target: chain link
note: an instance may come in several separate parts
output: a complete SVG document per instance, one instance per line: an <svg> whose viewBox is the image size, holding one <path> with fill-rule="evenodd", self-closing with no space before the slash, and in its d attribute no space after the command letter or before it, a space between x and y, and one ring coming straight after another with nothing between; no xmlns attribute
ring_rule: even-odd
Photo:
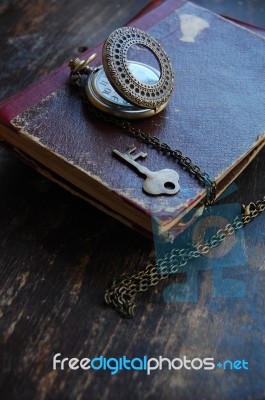
<svg viewBox="0 0 265 400"><path fill-rule="evenodd" d="M122 275L118 280L114 280L110 289L105 292L105 303L111 305L124 317L131 318L134 314L134 310L136 306L135 299L137 293L143 292L147 291L150 287L155 286L164 279L168 278L171 274L175 274L192 259L197 258L208 253L222 242L229 236L233 235L235 231L241 229L259 215L265 210L265 195L262 200L243 206L243 212L242 216L236 216L232 223L226 225L225 228L219 229L209 240L204 243L192 244L187 248L183 249L174 249L170 252L162 259L158 259L155 264L149 264L145 269L130 276Z"/></svg>

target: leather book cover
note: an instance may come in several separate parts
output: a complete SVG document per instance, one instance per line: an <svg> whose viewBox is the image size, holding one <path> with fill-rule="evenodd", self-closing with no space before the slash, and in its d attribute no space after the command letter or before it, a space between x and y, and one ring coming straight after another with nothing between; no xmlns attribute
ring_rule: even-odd
<svg viewBox="0 0 265 400"><path fill-rule="evenodd" d="M51 179L87 200L99 208L132 227L144 232L154 232L168 236L182 229L181 220L189 210L205 200L206 189L176 162L143 143L139 142L117 128L97 119L90 114L76 91L69 83L69 67L63 66L43 80L0 105L0 138L25 160ZM265 144L265 74L265 41L263 37L189 2L169 0L130 24L146 31L161 43L171 59L175 75L175 86L173 94L166 109L156 116L140 121L133 121L132 124L186 155L217 183L217 194L221 193L236 177ZM138 162L154 171L169 168L176 170L179 174L180 191L174 196L151 196L144 193L142 187L144 178L112 155L114 149L124 152L131 144L147 154L147 158ZM87 57L96 51L98 55L93 65L101 64L101 44L83 57Z"/></svg>

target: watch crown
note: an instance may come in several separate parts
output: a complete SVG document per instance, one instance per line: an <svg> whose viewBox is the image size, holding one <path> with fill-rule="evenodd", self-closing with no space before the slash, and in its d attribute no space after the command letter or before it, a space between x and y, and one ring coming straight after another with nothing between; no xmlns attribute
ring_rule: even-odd
<svg viewBox="0 0 265 400"><path fill-rule="evenodd" d="M88 74L94 69L88 65L88 64L96 58L97 54L95 53L88 58L84 60L80 60L79 58L71 59L69 62L69 66L71 70L71 73L81 73Z"/></svg>

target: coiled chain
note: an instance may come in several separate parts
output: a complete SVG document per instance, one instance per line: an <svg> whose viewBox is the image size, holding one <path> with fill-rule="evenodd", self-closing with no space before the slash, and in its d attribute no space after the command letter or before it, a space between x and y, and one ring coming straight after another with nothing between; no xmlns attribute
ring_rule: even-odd
<svg viewBox="0 0 265 400"><path fill-rule="evenodd" d="M120 278L113 281L111 288L106 291L105 296L105 302L113 307L124 317L131 318L134 314L134 310L136 306L135 298L138 293L147 291L150 287L155 286L164 279L168 278L171 274L175 274L192 259L208 254L213 248L217 246L236 231L242 228L249 223L261 213L265 210L265 196L260 200L255 203L250 203L246 206L243 206L243 214L240 216L236 216L233 222L226 225L226 227L218 230L210 239L204 243L199 243L195 245L191 244L186 249L174 249L170 252L162 259L158 259L155 264L148 264L145 269L130 276L126 276L123 274Z"/></svg>
<svg viewBox="0 0 265 400"><path fill-rule="evenodd" d="M199 243L195 245L191 244L186 249L174 249L162 259L157 260L155 264L149 264L142 270L130 276L122 275L113 281L111 288L106 291L105 296L105 303L112 306L124 317L131 318L134 314L134 310L136 306L135 298L138 293L147 291L150 287L154 286L171 275L176 273L192 259L197 258L208 253L226 238L234 234L234 231L240 229L250 222L265 210L265 195L262 200L243 206L243 214L235 218L233 222L222 229L220 229L210 239L203 244ZM80 88L81 95L89 110L96 118L119 127L123 131L131 136L148 145L177 161L179 165L185 169L199 181L206 188L206 206L213 204L216 197L216 182L210 179L209 175L201 170L197 165L193 164L190 158L183 155L181 151L172 149L168 144L160 142L158 138L131 125L129 121L121 120L115 117L108 115L93 107L85 95L82 74L86 75L90 73L91 69L87 64L95 57L92 54L91 58L81 62L81 60L70 60L71 76L72 82Z"/></svg>

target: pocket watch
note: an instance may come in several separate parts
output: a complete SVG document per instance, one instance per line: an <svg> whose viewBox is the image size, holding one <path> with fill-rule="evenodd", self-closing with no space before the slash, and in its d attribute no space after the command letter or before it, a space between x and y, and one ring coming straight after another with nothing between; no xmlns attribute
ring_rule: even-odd
<svg viewBox="0 0 265 400"><path fill-rule="evenodd" d="M69 62L72 75L84 74L88 75L85 85L85 89L87 97L94 107L106 113L127 119L136 119L148 117L156 114L163 110L166 106L172 93L174 86L174 72L169 58L162 46L152 37L147 33L131 26L118 29L111 33L103 45L102 56L102 65L92 68L88 64L97 56L94 54L86 60L74 59ZM159 66L159 70L147 63L137 61L129 59L129 54L132 48L138 47L149 50Z"/></svg>

